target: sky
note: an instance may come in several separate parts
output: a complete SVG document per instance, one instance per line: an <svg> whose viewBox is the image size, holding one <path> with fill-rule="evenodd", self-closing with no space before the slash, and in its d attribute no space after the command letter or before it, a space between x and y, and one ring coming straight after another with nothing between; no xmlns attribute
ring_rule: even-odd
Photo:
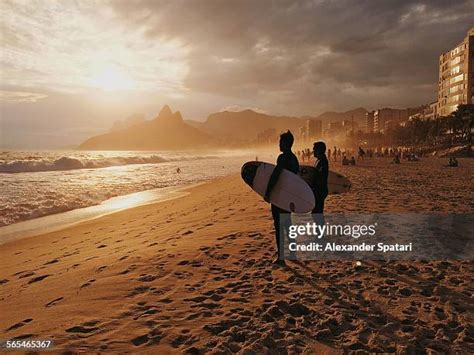
<svg viewBox="0 0 474 355"><path fill-rule="evenodd" d="M345 111L353 108L406 107L433 102L436 97L439 55L458 44L474 24L474 1L403 1L395 0L373 1L356 0L338 1L233 1L130 0L46 1L0 0L1 32L0 103L0 147L37 149L69 147L76 145L89 136L107 131L113 123L135 113L143 113L148 119L156 116L162 105L169 104L173 110L179 110L185 119L205 120L210 113L227 109L252 108L278 115L316 115L325 111Z"/></svg>

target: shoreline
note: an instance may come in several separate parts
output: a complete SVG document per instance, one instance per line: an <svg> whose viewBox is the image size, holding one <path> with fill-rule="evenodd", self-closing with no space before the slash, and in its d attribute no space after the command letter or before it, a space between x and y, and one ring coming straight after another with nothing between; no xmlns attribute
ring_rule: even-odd
<svg viewBox="0 0 474 355"><path fill-rule="evenodd" d="M124 195L113 197L104 201L97 205L89 206L18 222L7 226L0 227L0 245L16 241L21 239L33 237L52 232L63 230L81 223L100 218L107 215L146 205L159 203L174 199L183 197L190 193L185 190L210 182L214 179L180 186L174 186L162 188L141 191ZM148 198L143 195L150 195Z"/></svg>

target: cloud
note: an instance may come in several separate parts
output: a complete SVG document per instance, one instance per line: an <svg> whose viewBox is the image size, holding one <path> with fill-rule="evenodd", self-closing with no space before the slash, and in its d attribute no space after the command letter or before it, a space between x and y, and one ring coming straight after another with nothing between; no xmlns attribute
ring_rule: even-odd
<svg viewBox="0 0 474 355"><path fill-rule="evenodd" d="M47 95L43 94L27 92L7 91L0 91L0 102L15 103L21 103L19 102L28 103L33 103L38 101L47 97Z"/></svg>
<svg viewBox="0 0 474 355"><path fill-rule="evenodd" d="M141 0L137 1L113 1L112 6L129 26L144 26L147 38L179 40L189 51L187 61L189 70L183 82L190 91L225 95L237 99L253 98L260 107L264 103L288 112L346 108L357 98L357 106L386 105L401 106L429 101L436 96L438 56L461 40L472 23L474 4L470 1L297 1L201 1L197 2Z"/></svg>
<svg viewBox="0 0 474 355"><path fill-rule="evenodd" d="M126 28L106 1L12 1L4 0L2 4L2 46L1 51L2 85L17 86L25 88L39 87L57 92L82 93L92 89L124 89L124 84L135 91L171 93L181 90L183 77L187 74L187 67L184 61L187 51L177 40L151 40L144 35L143 30L140 25ZM121 79L114 81L110 72Z"/></svg>
<svg viewBox="0 0 474 355"><path fill-rule="evenodd" d="M13 139L33 124L45 131L68 127L91 127L98 132L116 120L138 110L153 116L165 102L181 112L186 118L201 119L223 107L258 108L272 114L287 115L313 115L328 110L344 110L363 106L369 109L381 107L405 107L430 102L436 97L439 55L459 43L473 24L474 2L434 0L407 1L391 0L377 1L367 0L351 1L215 0L190 1L180 0L42 1L2 0L1 89L7 92L31 93L27 96L8 94L2 103L2 129ZM122 91L103 91L117 86L130 88ZM9 105L15 100L23 100L24 105Z"/></svg>

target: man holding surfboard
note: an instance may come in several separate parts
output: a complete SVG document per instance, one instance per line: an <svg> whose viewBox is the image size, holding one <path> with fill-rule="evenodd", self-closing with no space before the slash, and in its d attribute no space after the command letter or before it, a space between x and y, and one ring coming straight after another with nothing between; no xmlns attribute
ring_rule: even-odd
<svg viewBox="0 0 474 355"><path fill-rule="evenodd" d="M291 150L294 140L292 133L288 129L288 131L280 135L279 148L282 153L278 157L276 166L269 180L265 194L265 201L269 202L272 189L276 184L283 169L286 169L298 175L299 167L299 163L297 158ZM290 219L288 212L272 204L271 207L274 224L277 248L277 255L274 263L282 266L286 265L284 259L280 249L280 227L285 229L289 228ZM279 226L281 222L283 225Z"/></svg>

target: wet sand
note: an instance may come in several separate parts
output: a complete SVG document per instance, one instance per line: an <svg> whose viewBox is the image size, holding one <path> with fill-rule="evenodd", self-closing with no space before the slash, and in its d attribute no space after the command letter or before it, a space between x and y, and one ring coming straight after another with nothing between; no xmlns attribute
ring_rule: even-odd
<svg viewBox="0 0 474 355"><path fill-rule="evenodd" d="M337 353L342 351L407 352L428 349L438 352L474 352L473 291L474 263L463 261L397 262L364 261L358 267L351 261L288 262L286 269L271 265L275 253L273 228L269 206L243 183L239 176L231 176L189 189L190 194L185 197L126 210L83 223L64 230L24 239L0 246L1 267L0 284L0 324L3 339L52 339L58 351L182 352L257 353L267 352L296 353L300 352ZM386 159L367 160L352 168L331 162L331 169L348 176L354 184L350 193L327 198L327 212L439 212L470 213L474 211L474 160L459 159L460 168L445 168L446 160L433 158L393 165Z"/></svg>

